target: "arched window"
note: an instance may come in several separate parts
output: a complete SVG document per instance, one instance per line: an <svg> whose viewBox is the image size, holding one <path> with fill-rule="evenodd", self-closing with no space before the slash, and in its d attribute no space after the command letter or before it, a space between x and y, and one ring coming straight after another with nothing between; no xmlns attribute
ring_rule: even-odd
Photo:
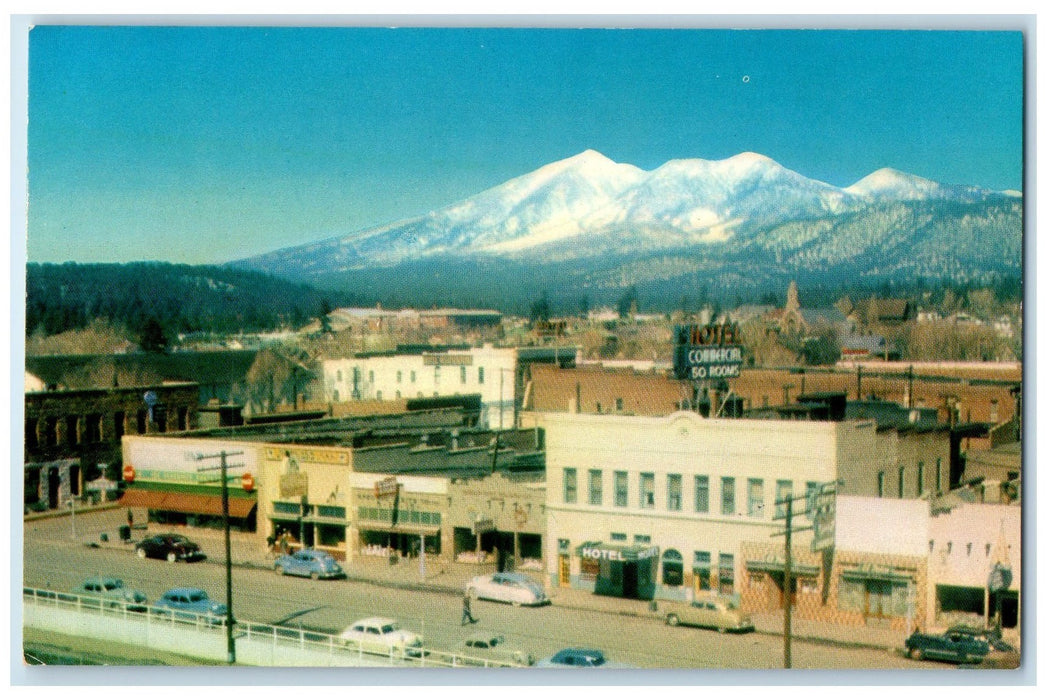
<svg viewBox="0 0 1047 700"><path fill-rule="evenodd" d="M683 569L684 563L682 555L677 551L673 549L667 549L662 556L662 584L668 586L678 586L683 585Z"/></svg>

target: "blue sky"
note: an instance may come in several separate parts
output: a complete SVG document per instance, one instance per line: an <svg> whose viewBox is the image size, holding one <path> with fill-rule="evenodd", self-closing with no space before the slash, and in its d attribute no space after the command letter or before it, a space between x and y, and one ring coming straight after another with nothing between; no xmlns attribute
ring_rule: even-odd
<svg viewBox="0 0 1047 700"><path fill-rule="evenodd" d="M28 144L29 202L27 254L30 261L218 263L383 224L436 209L587 148L648 170L677 158L723 159L744 151L757 151L808 177L845 187L880 167L891 167L942 182L1021 190L1023 162L1023 39L1018 32L976 31L432 29L37 26L29 34Z"/></svg>

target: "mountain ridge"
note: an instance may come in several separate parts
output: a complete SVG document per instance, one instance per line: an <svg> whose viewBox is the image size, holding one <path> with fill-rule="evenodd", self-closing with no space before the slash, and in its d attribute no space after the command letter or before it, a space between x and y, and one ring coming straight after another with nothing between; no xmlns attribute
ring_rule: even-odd
<svg viewBox="0 0 1047 700"><path fill-rule="evenodd" d="M435 269L448 260L471 260L494 269L511 261L514 270L571 265L549 283L564 287L562 294L583 292L594 276L613 277L613 266L655 269L658 256L693 256L692 266L738 290L751 284L781 286L783 278L831 278L834 274L869 281L954 275L964 280L1020 272L1024 201L1020 193L999 192L968 185L946 185L888 167L880 169L843 188L802 176L760 153L744 152L723 160L673 159L650 171L617 162L592 149L553 162L427 214L228 263L319 284L352 287L365 278L378 289L372 271L384 270L394 277L406 270ZM634 284L656 283L656 279L637 279ZM455 298L450 284L446 298Z"/></svg>

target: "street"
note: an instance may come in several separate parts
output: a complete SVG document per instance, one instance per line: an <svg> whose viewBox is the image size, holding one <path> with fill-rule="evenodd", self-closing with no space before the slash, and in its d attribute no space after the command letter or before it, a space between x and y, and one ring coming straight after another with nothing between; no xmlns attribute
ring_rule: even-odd
<svg viewBox="0 0 1047 700"><path fill-rule="evenodd" d="M234 593L233 610L238 619L336 634L359 618L377 615L395 618L407 629L423 634L427 648L442 650L456 649L467 634L479 632L504 634L509 645L529 650L539 659L570 645L601 648L609 660L645 668L715 669L780 669L782 665L782 637L758 633L721 635L711 630L667 626L659 619L547 606L538 608L520 608L484 601L475 602L472 610L479 623L464 628L461 624L462 597L444 592L403 590L346 580L319 581L279 576L269 570L234 566L232 575ZM221 553L208 552L212 558L199 562L170 564L162 560L139 559L126 550L92 547L89 537L75 536L68 518L25 523L25 585L67 592L89 576L106 574L122 578L128 586L144 591L152 602L172 586L202 587L215 599L225 602L225 572ZM796 669L943 669L941 664L911 661L886 650L839 648L793 640L791 665ZM83 533L91 531L91 518L113 518L112 514L77 514L77 525Z"/></svg>

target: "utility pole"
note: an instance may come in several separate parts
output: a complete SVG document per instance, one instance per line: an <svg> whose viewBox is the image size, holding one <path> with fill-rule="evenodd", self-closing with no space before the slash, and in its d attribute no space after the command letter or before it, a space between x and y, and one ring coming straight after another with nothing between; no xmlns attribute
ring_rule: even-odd
<svg viewBox="0 0 1047 700"><path fill-rule="evenodd" d="M791 668L792 608L793 582L792 569L792 534L799 531L812 530L813 526L794 528L792 524L793 512L792 503L796 500L807 499L807 494L800 496L789 495L775 502L776 507L784 507L784 532L773 533L772 537L784 535L783 591L784 596L783 625L783 667L787 669ZM776 516L776 520L783 518Z"/></svg>
<svg viewBox="0 0 1047 700"><path fill-rule="evenodd" d="M208 455L196 455L197 461L219 458L220 462L219 467L200 467L198 471L212 471L216 469L220 470L222 511L224 532L225 558L226 608L227 663L231 665L236 663L235 644L233 633L234 623L232 593L231 560L231 543L229 517L229 500L227 474L228 468L227 457L242 455L243 452L229 453L223 450L219 453ZM234 467L240 467L244 465L230 465Z"/></svg>

